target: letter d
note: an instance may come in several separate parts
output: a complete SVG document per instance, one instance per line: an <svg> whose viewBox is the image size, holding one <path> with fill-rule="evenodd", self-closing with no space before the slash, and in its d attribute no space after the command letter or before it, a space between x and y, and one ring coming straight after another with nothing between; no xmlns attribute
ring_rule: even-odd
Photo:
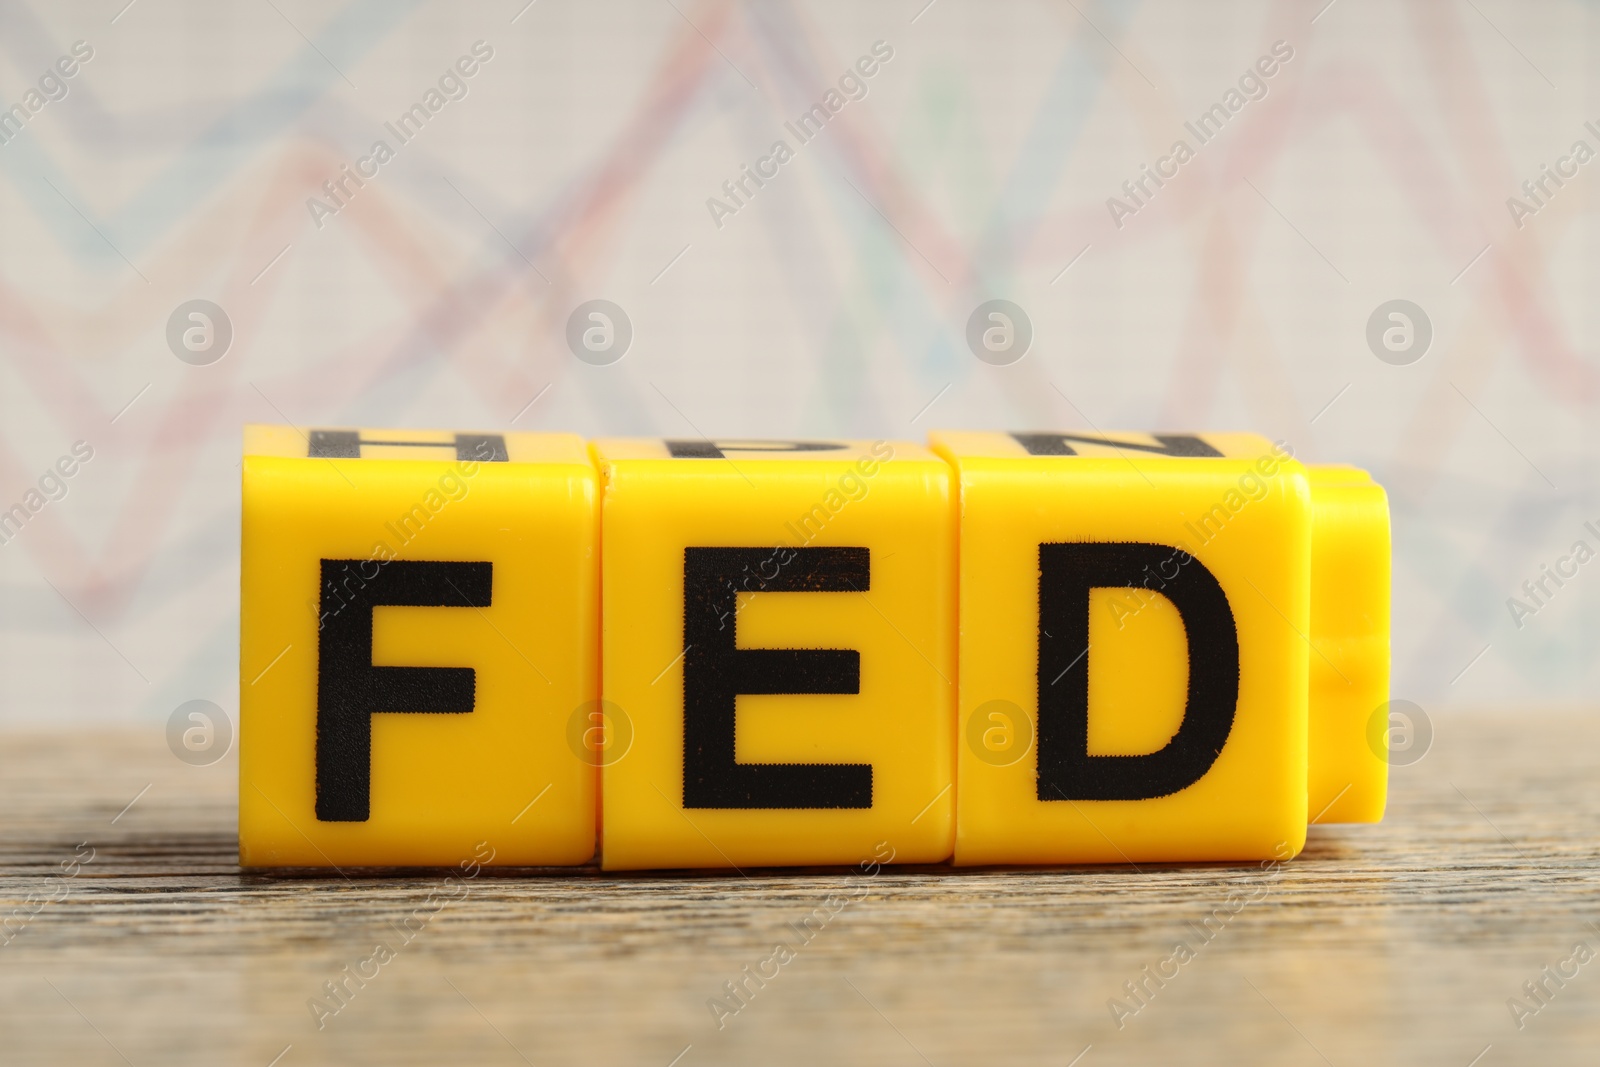
<svg viewBox="0 0 1600 1067"><path fill-rule="evenodd" d="M1239 693L1239 652L1236 622L1226 595L1213 574L1196 559L1161 590L1179 611L1188 644L1188 687L1184 716L1177 732L1163 749L1144 755L1090 755L1088 751L1089 687L1089 602L1092 588L1139 587L1145 569L1171 557L1172 547L1140 542L1040 544L1039 627L1053 638L1038 645L1038 754L1037 795L1040 800L1141 800L1173 794L1199 780L1212 766L1231 733Z"/></svg>

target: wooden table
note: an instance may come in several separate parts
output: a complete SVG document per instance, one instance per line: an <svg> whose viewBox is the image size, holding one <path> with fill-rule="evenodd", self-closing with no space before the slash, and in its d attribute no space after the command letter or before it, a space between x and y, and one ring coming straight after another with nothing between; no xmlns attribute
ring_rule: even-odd
<svg viewBox="0 0 1600 1067"><path fill-rule="evenodd" d="M611 1064L1070 1064L1539 1065L1600 1063L1600 959L1584 966L1518 1027L1506 1002L1583 942L1600 952L1600 835L1599 726L1593 715L1504 713L1437 715L1434 749L1419 764L1394 770L1389 820L1379 827L1314 827L1306 853L1274 877L1252 866L1007 870L889 869L875 877L835 870L609 877L595 870L488 873L452 886L437 872L379 877L262 877L235 866L235 761L189 768L168 753L159 729L116 733L93 728L0 737L1 877L8 940L0 950L0 1061L10 1064ZM707 1002L765 959L780 938L799 946L794 958L719 1026ZM321 1017L307 1005L349 966L374 974ZM792 931L832 893L849 900L806 945ZM1159 970L1182 939L1194 955L1159 986L1143 970ZM1255 899L1212 923L1209 941L1195 929L1236 893ZM1150 991L1135 1014L1123 984L1141 980ZM387 963L368 964L378 940L397 948ZM1124 999L1120 1029L1107 1001Z"/></svg>

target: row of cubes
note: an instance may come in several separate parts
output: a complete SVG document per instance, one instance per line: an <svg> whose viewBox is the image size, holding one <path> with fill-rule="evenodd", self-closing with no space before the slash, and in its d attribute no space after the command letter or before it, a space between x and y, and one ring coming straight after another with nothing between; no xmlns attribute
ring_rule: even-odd
<svg viewBox="0 0 1600 1067"><path fill-rule="evenodd" d="M1384 491L1359 469L1302 465L1286 445L1248 434L933 433L928 441L582 440L572 435L251 427L246 428L243 479L239 839L244 866L453 866L462 862L627 869L902 863L1020 864L1283 859L1301 850L1309 822L1376 822L1386 802L1390 528Z"/></svg>

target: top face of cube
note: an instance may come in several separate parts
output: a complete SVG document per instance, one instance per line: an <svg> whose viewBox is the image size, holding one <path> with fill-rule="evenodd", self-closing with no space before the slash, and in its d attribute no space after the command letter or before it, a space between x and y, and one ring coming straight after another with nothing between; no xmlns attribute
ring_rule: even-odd
<svg viewBox="0 0 1600 1067"><path fill-rule="evenodd" d="M901 470L909 462L943 463L932 451L916 443L850 440L790 441L784 440L609 438L592 441L595 457L605 464L637 461L724 460L731 462L718 465L729 473L748 463L814 463L846 465L891 455ZM693 466L679 465L675 469L688 472Z"/></svg>
<svg viewBox="0 0 1600 1067"><path fill-rule="evenodd" d="M959 463L994 460L1070 460L1080 468L1114 463L1204 459L1254 460L1273 451L1273 444L1262 435L1247 433L1102 434L1097 432L995 432L935 431L929 435L932 445Z"/></svg>
<svg viewBox="0 0 1600 1067"><path fill-rule="evenodd" d="M325 428L300 429L292 426L270 425L246 425L244 432L244 455L288 458L388 460L419 462L499 462L591 466L583 440L574 434L542 433L459 432L432 430Z"/></svg>

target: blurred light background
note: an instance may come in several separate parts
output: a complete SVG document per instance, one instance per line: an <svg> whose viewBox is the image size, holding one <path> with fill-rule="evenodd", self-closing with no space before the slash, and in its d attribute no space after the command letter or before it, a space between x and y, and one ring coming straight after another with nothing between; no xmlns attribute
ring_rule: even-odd
<svg viewBox="0 0 1600 1067"><path fill-rule="evenodd" d="M158 721L193 697L237 711L238 446L243 422L570 430L586 435L914 437L935 426L1019 429L1252 429L1289 441L1304 460L1366 465L1390 488L1395 529L1395 695L1424 705L1572 705L1593 699L1600 561L1532 603L1521 588L1583 541L1600 550L1596 478L1598 172L1574 143L1600 152L1600 11L1594 4L1465 0L1257 2L847 3L302 0L4 0L0 14L0 189L0 512L22 503L27 521L0 545L0 722ZM967 318L994 297L1020 305L1034 330L1024 359L993 367L968 350ZM568 316L594 298L623 308L634 335L621 361L592 366L568 349ZM169 319L192 299L215 303L232 331L221 359L188 361ZM781 139L794 156L736 202L723 191ZM842 106L808 142L787 129L833 88ZM428 121L405 141L387 127L421 102ZM1204 142L1187 128L1220 103L1227 121ZM46 474L79 443L93 455L66 478ZM1127 195L1148 164L1177 174ZM376 173L330 197L346 166ZM877 46L874 74L840 83ZM1181 139L1194 158L1161 164ZM1539 609L1514 620L1508 597Z"/></svg>

